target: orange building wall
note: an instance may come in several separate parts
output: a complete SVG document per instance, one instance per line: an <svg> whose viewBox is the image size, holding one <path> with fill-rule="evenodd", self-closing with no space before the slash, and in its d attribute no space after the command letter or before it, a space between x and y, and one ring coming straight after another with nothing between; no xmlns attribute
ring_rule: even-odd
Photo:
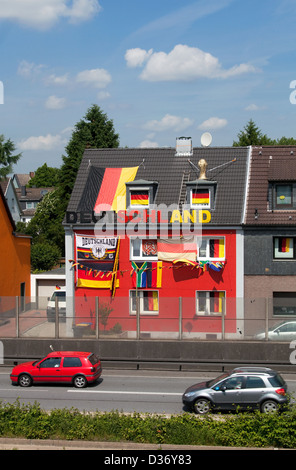
<svg viewBox="0 0 296 470"><path fill-rule="evenodd" d="M17 236L13 234L14 228L13 223L8 214L6 205L0 194L0 300L0 313L6 310L9 303L9 297L21 296L21 283L25 283L25 295L30 297L30 270L31 264L30 259L31 243L29 237L21 236Z"/></svg>

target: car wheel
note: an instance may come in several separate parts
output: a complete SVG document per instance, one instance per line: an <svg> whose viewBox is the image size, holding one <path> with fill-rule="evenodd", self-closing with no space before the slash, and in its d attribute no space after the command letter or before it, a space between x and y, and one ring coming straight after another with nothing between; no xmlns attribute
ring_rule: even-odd
<svg viewBox="0 0 296 470"><path fill-rule="evenodd" d="M27 374L23 374L19 376L18 383L21 387L30 387L32 384L32 378Z"/></svg>
<svg viewBox="0 0 296 470"><path fill-rule="evenodd" d="M261 412L264 413L274 413L278 411L279 407L278 403L276 401L272 400L267 400L263 402L261 406Z"/></svg>
<svg viewBox="0 0 296 470"><path fill-rule="evenodd" d="M211 409L211 405L210 401L204 398L200 398L195 401L193 408L195 413L198 414L204 414L208 413Z"/></svg>
<svg viewBox="0 0 296 470"><path fill-rule="evenodd" d="M73 381L74 386L77 388L82 388L86 387L87 383L87 381L85 377L80 375L81 376L76 376Z"/></svg>

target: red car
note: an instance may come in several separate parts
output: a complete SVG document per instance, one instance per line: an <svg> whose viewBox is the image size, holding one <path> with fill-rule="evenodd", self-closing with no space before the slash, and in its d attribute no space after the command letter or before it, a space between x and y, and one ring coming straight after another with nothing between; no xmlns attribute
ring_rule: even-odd
<svg viewBox="0 0 296 470"><path fill-rule="evenodd" d="M90 352L64 351L54 351L49 354L43 359L38 361L23 363L14 367L10 376L12 383L24 387L28 387L35 383L62 383L71 384L78 388L82 388L96 381L100 376L102 372L101 362L96 355Z"/></svg>

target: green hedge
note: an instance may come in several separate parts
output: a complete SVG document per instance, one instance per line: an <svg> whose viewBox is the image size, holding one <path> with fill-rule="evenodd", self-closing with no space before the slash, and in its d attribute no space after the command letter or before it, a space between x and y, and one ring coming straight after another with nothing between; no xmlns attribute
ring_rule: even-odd
<svg viewBox="0 0 296 470"><path fill-rule="evenodd" d="M146 443L186 445L203 445L261 447L296 448L296 410L283 413L268 415L257 413L218 414L201 417L188 413L167 417L160 415L134 413L128 416L117 411L103 413L98 411L94 413L81 412L75 409L57 409L47 412L41 409L39 403L29 404L20 404L18 400L12 404L5 404L0 402L0 437L15 437L31 439L51 439L113 441L128 441Z"/></svg>

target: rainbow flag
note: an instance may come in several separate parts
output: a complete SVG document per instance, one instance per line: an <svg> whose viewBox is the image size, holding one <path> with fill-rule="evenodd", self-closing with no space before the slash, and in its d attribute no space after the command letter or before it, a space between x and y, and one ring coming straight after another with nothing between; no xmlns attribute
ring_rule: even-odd
<svg viewBox="0 0 296 470"><path fill-rule="evenodd" d="M93 209L96 214L98 212L112 210L116 212L126 209L126 187L125 183L133 181L137 173L138 168L139 167L119 168L110 168L100 169L101 184L99 190L95 204Z"/></svg>

